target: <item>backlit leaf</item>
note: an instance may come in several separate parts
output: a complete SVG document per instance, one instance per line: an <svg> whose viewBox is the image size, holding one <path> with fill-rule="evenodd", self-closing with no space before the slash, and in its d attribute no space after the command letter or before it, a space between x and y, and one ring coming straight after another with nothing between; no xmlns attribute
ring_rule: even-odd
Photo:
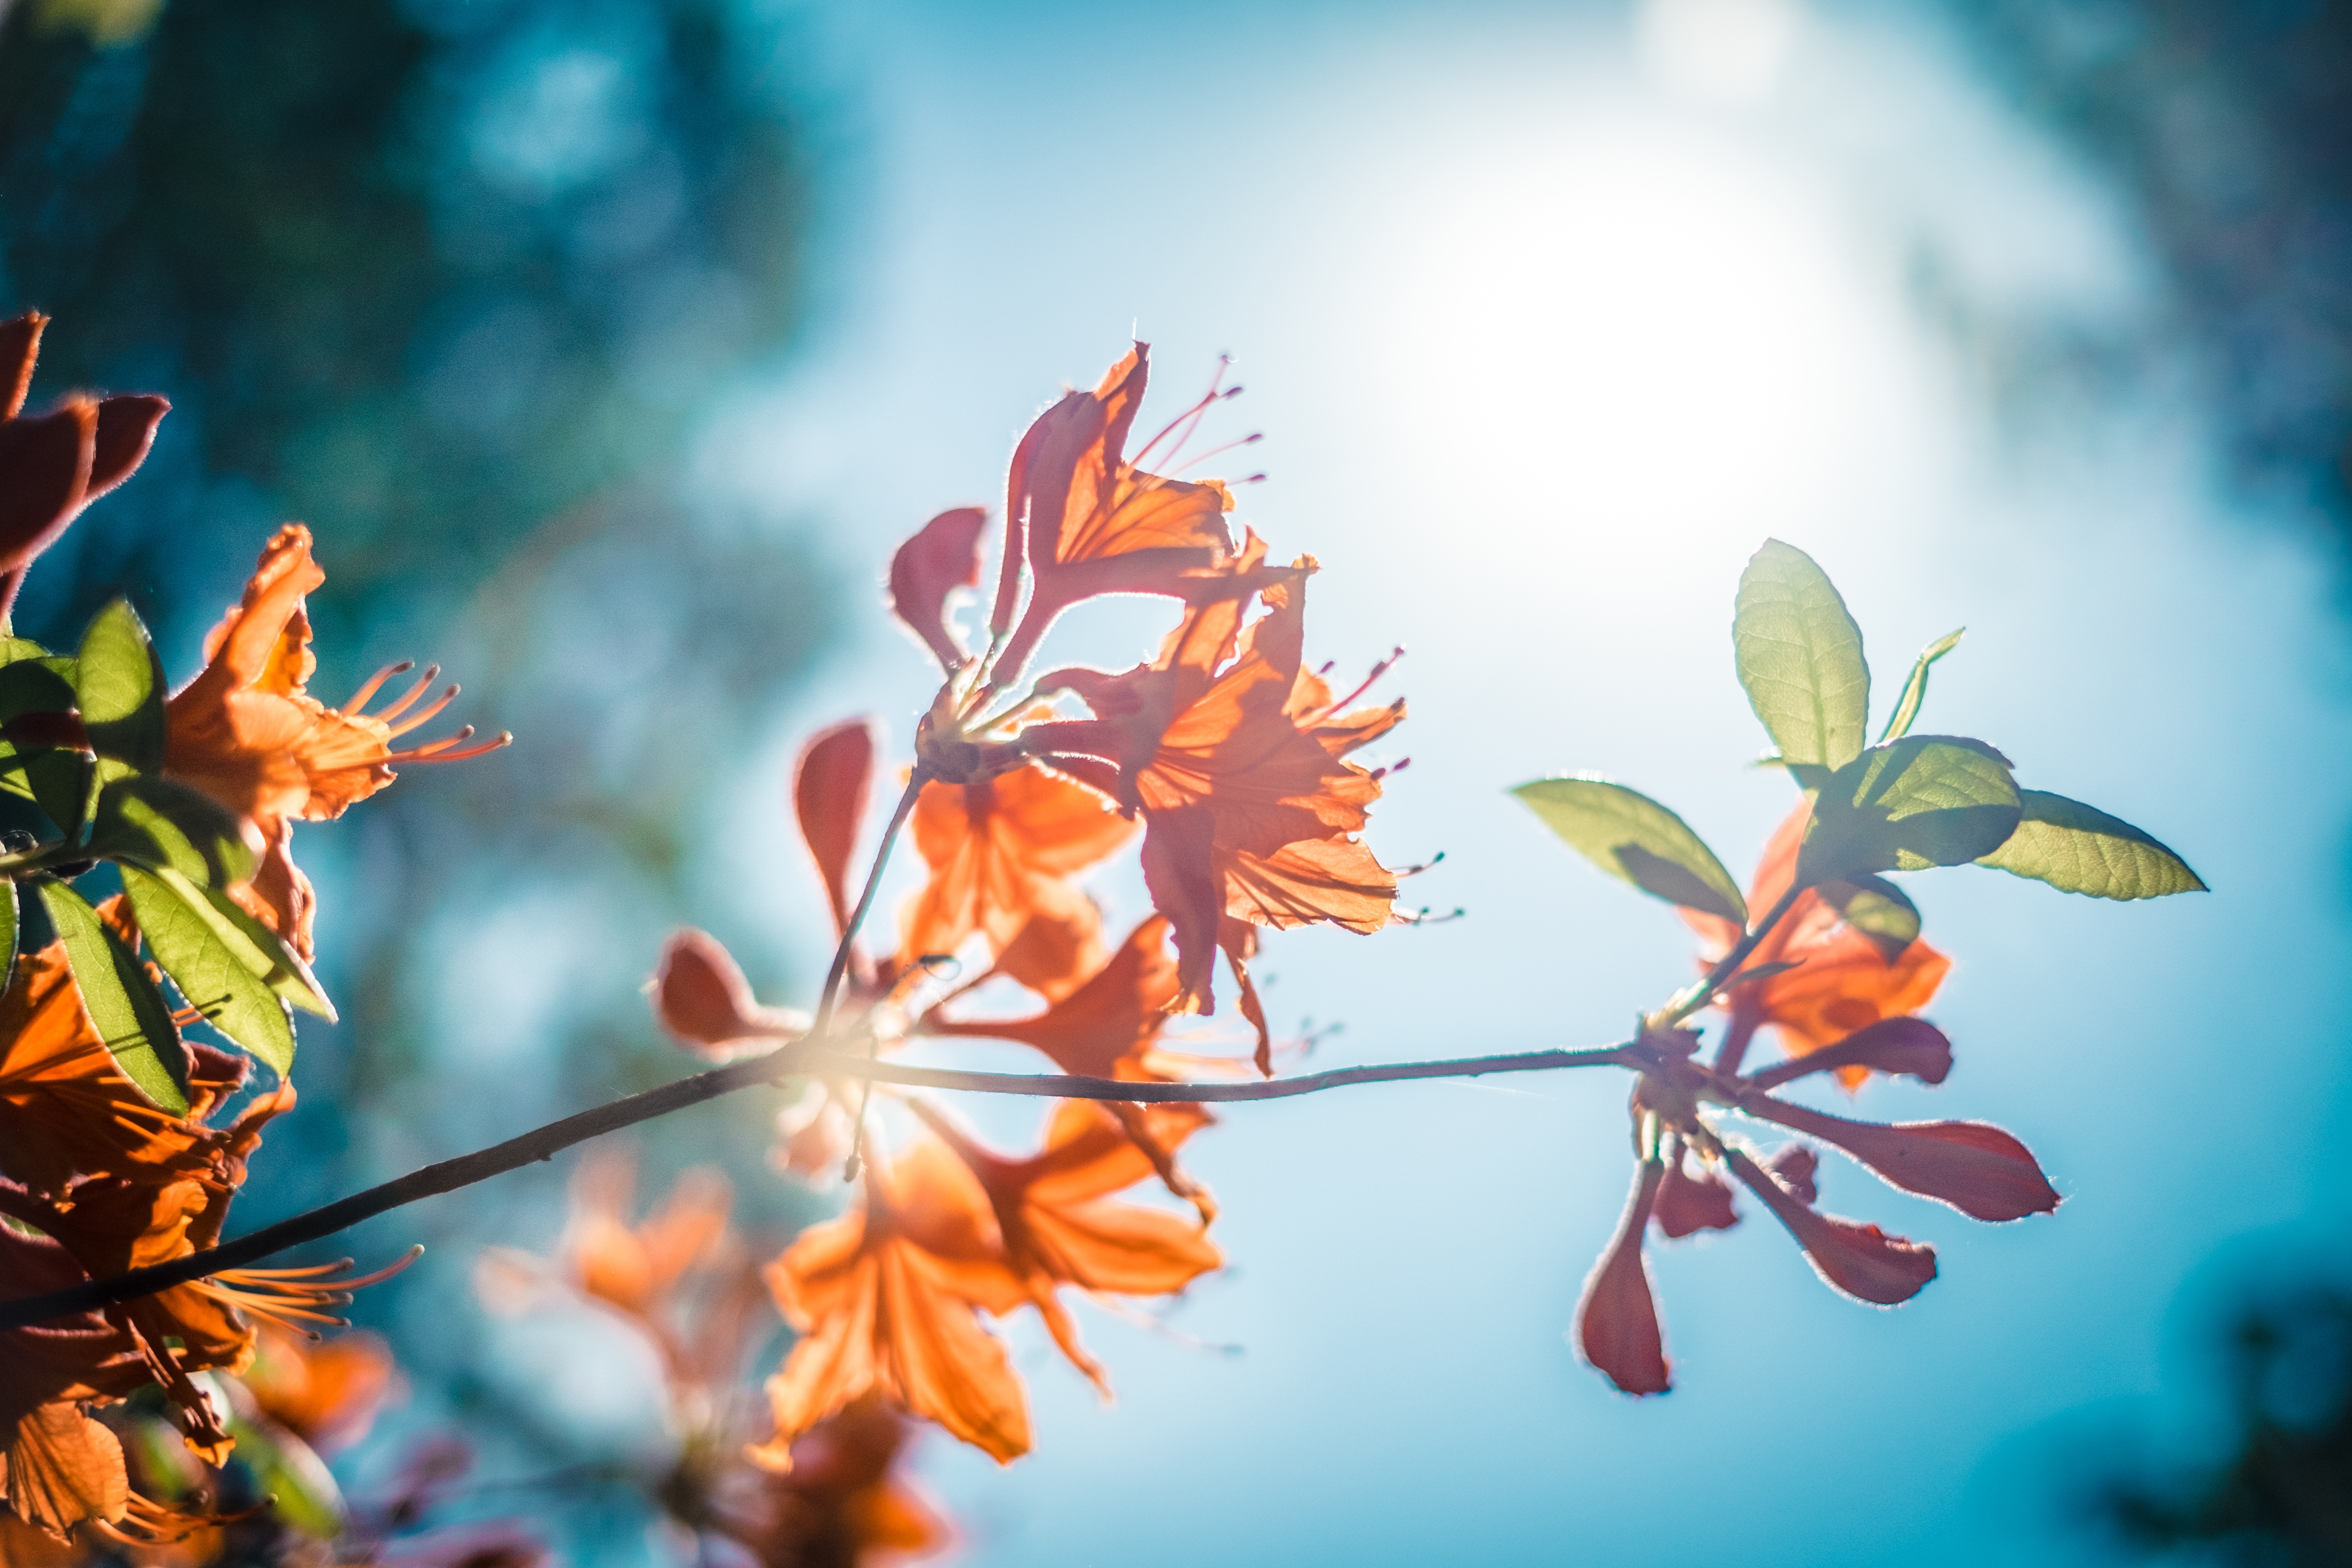
<svg viewBox="0 0 2352 1568"><path fill-rule="evenodd" d="M1901 956L1921 931L1921 918L1916 906L1901 889L1879 877L1864 873L1822 883L1818 891L1837 910L1847 924L1871 940L1890 963Z"/></svg>
<svg viewBox="0 0 2352 1568"><path fill-rule="evenodd" d="M1738 585L1733 630L1738 674L1755 711L1770 735L1784 765L1841 767L1853 760L1866 744L1869 678L1860 632L1830 579L1804 552L1769 539L1749 562Z"/></svg>
<svg viewBox="0 0 2352 1568"><path fill-rule="evenodd" d="M1919 712L1927 691L1930 669L1936 662L1954 648L1964 636L1965 628L1960 628L1929 644L1917 657L1880 740L1884 742L1901 738L1908 733Z"/></svg>
<svg viewBox="0 0 2352 1568"><path fill-rule="evenodd" d="M310 967L276 931L236 903L223 888L206 886L199 889L218 917L242 933L249 944L267 960L268 967L261 975L269 988L293 1006L335 1023L338 1014Z"/></svg>
<svg viewBox="0 0 2352 1568"><path fill-rule="evenodd" d="M94 857L124 860L153 869L167 867L194 880L219 887L246 880L253 874L255 858L234 815L200 791L160 775L140 774L116 780L102 788L93 816L89 848Z"/></svg>
<svg viewBox="0 0 2352 1568"><path fill-rule="evenodd" d="M1982 742L1955 737L1913 736L1875 746L1836 772L1820 791L1798 859L1796 884L1805 888L1868 872L1961 864L1990 853L2007 841L2021 818L2021 805L2007 759Z"/></svg>
<svg viewBox="0 0 2352 1568"><path fill-rule="evenodd" d="M1745 926L1748 911L1737 884L1702 840L1673 811L1632 789L1595 778L1579 776L1533 781L1511 791L1569 844L1605 871L1670 902L1727 919Z"/></svg>
<svg viewBox="0 0 2352 1568"><path fill-rule="evenodd" d="M2206 889L2206 885L2175 852L2137 828L2086 805L2047 792L2022 790L2022 821L2009 839L1977 863L2046 882L2062 890L2121 900L2135 900Z"/></svg>
<svg viewBox="0 0 2352 1568"><path fill-rule="evenodd" d="M218 914L198 886L173 869L152 874L128 864L120 867L123 886L151 950L184 1000L223 1035L282 1075L289 1071L296 1041L286 1006L265 981L272 962L236 926Z"/></svg>
<svg viewBox="0 0 2352 1568"><path fill-rule="evenodd" d="M269 1499L274 1517L315 1541L333 1541L345 1528L345 1507L339 1489L328 1467L300 1437L275 1424L232 1419L226 1428L236 1443L236 1459L251 1474L254 1491Z"/></svg>
<svg viewBox="0 0 2352 1568"><path fill-rule="evenodd" d="M88 902L63 882L45 879L38 884L43 905L60 939L89 1019L126 1075L152 1101L174 1115L184 1115L190 1108L184 1092L189 1062L163 996L137 958L104 923Z"/></svg>
<svg viewBox="0 0 2352 1568"><path fill-rule="evenodd" d="M87 631L79 655L75 690L91 747L102 758L121 763L137 771L151 772L162 766L165 741L164 678L145 628L127 601L117 600L100 612Z"/></svg>

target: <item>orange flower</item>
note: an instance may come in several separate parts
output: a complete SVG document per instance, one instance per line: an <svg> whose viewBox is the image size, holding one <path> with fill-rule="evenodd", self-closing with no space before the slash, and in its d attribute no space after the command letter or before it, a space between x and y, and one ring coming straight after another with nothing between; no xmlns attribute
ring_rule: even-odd
<svg viewBox="0 0 2352 1568"><path fill-rule="evenodd" d="M1083 899L1061 881L1113 853L1131 834L1135 826L1097 790L1032 761L985 781L966 784L928 783L921 792L910 822L914 843L931 870L928 882L904 913L901 950L906 958L953 952L974 931L983 934L992 955L1006 949L1042 903L1068 918L1076 918L1072 899Z"/></svg>
<svg viewBox="0 0 2352 1568"><path fill-rule="evenodd" d="M1032 1442L1024 1391L1001 1342L980 1322L980 1312L1001 1316L1028 1298L1024 1284L1008 1263L988 1195L969 1170L942 1144L924 1141L893 1168L868 1158L860 1209L803 1232L767 1270L767 1281L783 1315L803 1336L768 1387L776 1436L754 1456L776 1469L789 1468L793 1440L869 1392L936 1423L1005 1463L1027 1451Z"/></svg>
<svg viewBox="0 0 2352 1568"><path fill-rule="evenodd" d="M980 1180L995 1215L1008 1262L1064 1353L1107 1397L1110 1391L1105 1370L1082 1346L1058 1292L1064 1285L1108 1294L1153 1296L1171 1294L1223 1263L1222 1255L1197 1226L1160 1211L1111 1201L1111 1195L1153 1175L1153 1164L1108 1108L1086 1101L1064 1100L1056 1107L1043 1152L1025 1159L1013 1160L983 1149L933 1109L918 1101L917 1111Z"/></svg>
<svg viewBox="0 0 2352 1568"><path fill-rule="evenodd" d="M909 1434L909 1424L885 1402L868 1394L851 1403L791 1444L789 1472L761 1474L757 1484L723 1492L709 1527L745 1547L766 1568L875 1568L879 1563L931 1556L953 1544L953 1531L936 1508L895 1471Z"/></svg>
<svg viewBox="0 0 2352 1568"><path fill-rule="evenodd" d="M711 1265L729 1239L728 1222L732 1194L724 1175L709 1169L686 1172L655 1212L635 1226L628 1223L635 1167L625 1155L597 1154L583 1161L574 1179L572 1219L563 1248L576 1289L614 1310L646 1333L678 1376L689 1374L689 1352L671 1331L668 1318L674 1297L688 1276Z"/></svg>
<svg viewBox="0 0 2352 1568"><path fill-rule="evenodd" d="M264 859L250 883L235 890L240 903L288 940L304 959L310 959L314 897L309 881L290 857L293 822L330 820L394 780L392 763L462 761L509 743L509 734L467 748L471 727L437 742L395 751L391 742L433 719L457 693L454 684L411 713L438 672L429 668L405 694L375 715L363 711L385 679L411 667L394 666L365 683L343 710L326 707L304 689L315 667L304 597L325 579L310 554L311 536L301 524L288 524L269 542L242 597L205 638L205 668L169 700L165 770L199 787L249 822L264 847Z"/></svg>
<svg viewBox="0 0 2352 1568"><path fill-rule="evenodd" d="M1316 708L1313 686L1300 702L1305 580L1315 565L1304 559L1261 587L1269 613L1244 630L1238 601L1213 601L1192 610L1152 665L1113 677L1075 669L1040 679L1039 689L1072 689L1096 711L1096 720L1042 723L1023 733L1024 749L1050 759L1091 758L1115 764L1120 800L1141 810L1149 825L1142 862L1155 906L1171 921L1180 964L1176 1011L1211 1011L1211 967L1222 940L1237 966L1244 957L1235 923L1283 929L1323 921L1367 933L1391 919L1397 880L1356 837L1382 788L1376 774L1341 759L1343 752L1394 723L1351 715L1336 723ZM1254 539L1234 569L1251 574L1261 548ZM1261 1034L1261 1066L1267 1065L1268 1040Z"/></svg>
<svg viewBox="0 0 2352 1568"><path fill-rule="evenodd" d="M1185 575L1217 565L1234 548L1224 519L1233 499L1222 482L1186 482L1144 472L1125 458L1125 446L1148 382L1148 345L1139 342L1107 374L1093 393L1070 392L1036 419L1015 449L1007 485L1008 539L991 628L999 637L1013 630L994 663L994 679L1000 687L1015 680L1036 645L1063 610L1088 597L1112 593L1186 596ZM1213 391L1137 453L1142 458L1196 417L1220 395ZM1016 630L1013 626L1024 560L1034 587Z"/></svg>
<svg viewBox="0 0 2352 1568"><path fill-rule="evenodd" d="M323 1453L362 1440L380 1408L394 1392L396 1373L393 1354L381 1338L366 1332L349 1332L318 1343L269 1321L261 1324L253 1359L239 1376L262 1415Z"/></svg>
<svg viewBox="0 0 2352 1568"><path fill-rule="evenodd" d="M0 574L17 574L54 542L86 506L124 481L142 462L169 404L160 396L140 395L98 398L69 396L48 415L22 417L47 318L35 312L0 323ZM5 615L15 592L13 584L0 599L0 615Z"/></svg>
<svg viewBox="0 0 2352 1568"><path fill-rule="evenodd" d="M1808 1054L1832 1047L1874 1024L1916 1012L1929 1003L1949 968L1949 959L1923 941L1914 940L1891 962L1875 940L1844 922L1819 890L1808 889L1745 961L1747 966L1792 962L1797 967L1728 989L1730 1017L1721 1070L1735 1070L1755 1029L1770 1024L1792 1056ZM1769 841L1749 894L1750 910L1771 909L1788 889L1811 813L1810 804L1801 803ZM1683 909L1683 916L1719 955L1739 938L1738 927L1724 918ZM1854 1066L1840 1068L1841 1080L1852 1089L1866 1078L1869 1068Z"/></svg>
<svg viewBox="0 0 2352 1568"><path fill-rule="evenodd" d="M0 1171L41 1196L59 1197L76 1176L159 1182L208 1168L215 1133L200 1125L203 1115L243 1081L245 1059L191 1045L191 1116L174 1118L152 1105L118 1066L84 1010L60 942L20 958L11 985L0 997ZM136 949L124 900L119 896L100 903L100 914Z"/></svg>
<svg viewBox="0 0 2352 1568"><path fill-rule="evenodd" d="M119 1397L148 1381L146 1371L128 1332L95 1311L0 1334L0 1492L11 1518L58 1540L89 1519L120 1520L128 1505L128 1481L120 1443L109 1429L86 1415L84 1404ZM0 1227L0 1286L10 1297L42 1293L79 1282L84 1273L56 1241ZM16 1563L13 1536L4 1561Z"/></svg>

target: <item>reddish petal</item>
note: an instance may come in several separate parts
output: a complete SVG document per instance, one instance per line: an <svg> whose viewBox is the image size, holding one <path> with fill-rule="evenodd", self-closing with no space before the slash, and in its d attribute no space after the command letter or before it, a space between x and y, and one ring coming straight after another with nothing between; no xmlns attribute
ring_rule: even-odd
<svg viewBox="0 0 2352 1568"><path fill-rule="evenodd" d="M2053 1210L2061 1200L2029 1152L2014 1136L1984 1122L1946 1121L1882 1125L1853 1121L1760 1097L1742 1106L1751 1113L1834 1143L1896 1187L1946 1203L1981 1221L2008 1221Z"/></svg>
<svg viewBox="0 0 2352 1568"><path fill-rule="evenodd" d="M1148 814L1141 859L1148 890L1155 909L1170 921L1178 957L1179 994L1171 1012L1208 1014L1213 1010L1213 973L1223 908L1213 856L1214 816L1207 806L1182 806Z"/></svg>
<svg viewBox="0 0 2352 1568"><path fill-rule="evenodd" d="M47 416L0 424L0 572L12 571L30 562L54 541L84 503L90 473L98 418L97 404L77 397Z"/></svg>
<svg viewBox="0 0 2352 1568"><path fill-rule="evenodd" d="M965 658L946 619L946 598L955 588L978 586L982 562L980 538L987 516L982 508L966 507L940 513L900 546L892 560L888 581L893 610L949 669Z"/></svg>
<svg viewBox="0 0 2352 1568"><path fill-rule="evenodd" d="M732 1055L723 1049L738 1041L793 1037L806 1027L804 1020L759 1006L748 982L722 943L699 930L684 928L674 933L666 943L653 987L654 1008L661 1026L680 1043L703 1054Z"/></svg>
<svg viewBox="0 0 2352 1568"><path fill-rule="evenodd" d="M1662 1162L1649 1161L1639 1166L1626 1211L1608 1250L1586 1283L1578 1315L1578 1339L1585 1358L1622 1391L1638 1395L1665 1393L1672 1387L1654 1300L1642 1249L1643 1233L1666 1170Z"/></svg>
<svg viewBox="0 0 2352 1568"><path fill-rule="evenodd" d="M1811 1205L1819 1203L1819 1190L1816 1178L1819 1165L1818 1156L1806 1145L1791 1143L1767 1157L1765 1165L1800 1202Z"/></svg>
<svg viewBox="0 0 2352 1568"><path fill-rule="evenodd" d="M1684 1172L1681 1160L1667 1163L1652 1215L1663 1235L1677 1240L1703 1229L1728 1230L1738 1223L1730 1189L1718 1174L1708 1169L1694 1179Z"/></svg>
<svg viewBox="0 0 2352 1568"><path fill-rule="evenodd" d="M1799 1200L1776 1179L1736 1150L1727 1152L1727 1161L1735 1174L1761 1198L1793 1235L1818 1273L1833 1288L1860 1300L1892 1306L1911 1299L1937 1276L1937 1269L1932 1248L1885 1234L1876 1226L1822 1215Z"/></svg>
<svg viewBox="0 0 2352 1568"><path fill-rule="evenodd" d="M850 911L849 866L859 838L873 780L876 743L872 725L866 720L854 720L820 731L803 748L795 768L793 796L799 825L825 885L837 931L846 929Z"/></svg>
<svg viewBox="0 0 2352 1568"><path fill-rule="evenodd" d="M1942 1084L1951 1068L1952 1056L1948 1038L1932 1024L1916 1016L1885 1018L1862 1029L1832 1046L1786 1060L1753 1075L1749 1081L1757 1089L1770 1089L1812 1072L1858 1068L1895 1075L1912 1076L1930 1084Z"/></svg>
<svg viewBox="0 0 2352 1568"><path fill-rule="evenodd" d="M92 465L84 504L113 489L135 471L151 448L157 427L172 405L160 396L143 395L109 397L99 404Z"/></svg>
<svg viewBox="0 0 2352 1568"><path fill-rule="evenodd" d="M30 387L42 331L48 319L34 311L0 323L0 420L14 419L20 412Z"/></svg>

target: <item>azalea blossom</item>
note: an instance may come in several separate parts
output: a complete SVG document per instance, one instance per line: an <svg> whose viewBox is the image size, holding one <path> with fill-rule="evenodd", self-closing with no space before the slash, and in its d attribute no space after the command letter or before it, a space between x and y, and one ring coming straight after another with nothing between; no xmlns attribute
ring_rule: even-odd
<svg viewBox="0 0 2352 1568"><path fill-rule="evenodd" d="M330 820L394 781L394 763L464 761L508 744L509 732L470 746L471 726L441 740L396 750L393 742L435 718L458 693L454 684L418 706L439 671L429 668L402 695L376 713L365 710L387 679L411 667L393 666L365 682L343 709L329 708L306 691L316 663L304 597L324 582L306 527L289 523L268 544L241 599L206 636L204 669L168 700L164 771L200 788L245 820L263 853L252 879L232 890L240 904L288 941L305 961L311 959L315 893L291 856L293 823Z"/></svg>
<svg viewBox="0 0 2352 1568"><path fill-rule="evenodd" d="M142 462L170 403L146 395L107 397L68 396L49 412L34 417L23 415L47 319L34 311L0 323L0 574L8 584L0 593L0 616L5 616L25 567L58 539L84 508L126 480Z"/></svg>

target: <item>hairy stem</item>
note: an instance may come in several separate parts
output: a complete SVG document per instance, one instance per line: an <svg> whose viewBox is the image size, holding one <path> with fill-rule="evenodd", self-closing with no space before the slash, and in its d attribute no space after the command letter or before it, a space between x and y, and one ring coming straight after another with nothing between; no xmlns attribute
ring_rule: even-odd
<svg viewBox="0 0 2352 1568"><path fill-rule="evenodd" d="M1757 924L1745 933L1700 981L1675 999L1658 1020L1663 1026L1674 1026L1706 1005L1724 982L1732 975L1769 932L1787 915L1806 889L1792 885Z"/></svg>
<svg viewBox="0 0 2352 1568"><path fill-rule="evenodd" d="M828 971L808 1038L822 1038L829 1028L845 977L856 938L874 902L893 847L927 780L920 763L912 771L876 853L859 899L845 923Z"/></svg>
<svg viewBox="0 0 2352 1568"><path fill-rule="evenodd" d="M814 1050L812 1037L761 1057L709 1071L565 1118L478 1152L426 1166L411 1173L189 1257L47 1293L0 1303L0 1331L111 1306L227 1269L242 1268L297 1246L324 1238L370 1217L545 1160L573 1144L740 1089L815 1071L912 1087L1125 1102L1221 1102L1278 1099L1360 1084L1646 1063L1636 1045L1358 1067L1270 1081L1165 1083L1064 1076L959 1072L878 1062L863 1056Z"/></svg>

